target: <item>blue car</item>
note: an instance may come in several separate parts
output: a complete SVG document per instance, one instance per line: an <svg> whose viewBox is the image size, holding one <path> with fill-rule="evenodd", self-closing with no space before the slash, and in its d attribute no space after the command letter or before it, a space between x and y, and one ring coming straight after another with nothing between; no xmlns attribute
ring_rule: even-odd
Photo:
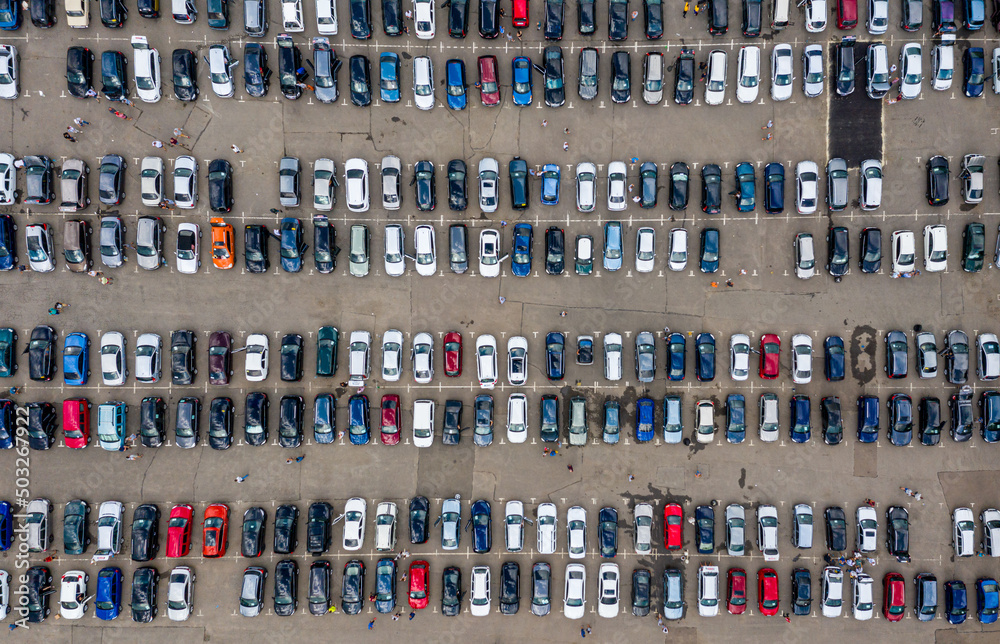
<svg viewBox="0 0 1000 644"><path fill-rule="evenodd" d="M122 593L123 575L120 569L116 567L105 567L98 573L95 600L95 613L97 618L106 621L114 620L119 616L122 610Z"/></svg>
<svg viewBox="0 0 1000 644"><path fill-rule="evenodd" d="M335 400L331 394L318 394L315 399L314 410L314 440L319 444L328 444L333 443L336 437Z"/></svg>
<svg viewBox="0 0 1000 644"><path fill-rule="evenodd" d="M666 340L668 357L667 372L668 380L675 381L682 381L685 376L686 348L686 339L681 333L671 333Z"/></svg>
<svg viewBox="0 0 1000 644"><path fill-rule="evenodd" d="M303 240L302 227L300 220L292 217L287 217L282 219L280 227L280 252L282 269L287 272L300 272L303 265L302 257L306 247Z"/></svg>
<svg viewBox="0 0 1000 644"><path fill-rule="evenodd" d="M967 614L967 593L965 583L959 580L950 580L944 584L944 588L945 614L950 624L961 624L965 622Z"/></svg>
<svg viewBox="0 0 1000 644"><path fill-rule="evenodd" d="M375 608L380 613L390 613L395 610L396 602L396 561L390 557L378 560L376 568L375 591Z"/></svg>
<svg viewBox="0 0 1000 644"><path fill-rule="evenodd" d="M10 503L6 501L0 501L0 550L4 551L9 550L12 545L13 539L13 531L14 515L12 507Z"/></svg>
<svg viewBox="0 0 1000 644"><path fill-rule="evenodd" d="M720 238L718 229L714 228L707 228L702 230L701 234L700 253L700 270L704 273L715 273L719 268L720 246Z"/></svg>
<svg viewBox="0 0 1000 644"><path fill-rule="evenodd" d="M891 444L898 446L906 446L911 442L913 425L912 400L908 394L896 393L891 396L887 402L889 413L889 422L888 433Z"/></svg>
<svg viewBox="0 0 1000 644"><path fill-rule="evenodd" d="M379 63L380 75L380 96L382 101L393 103L400 101L400 69L399 58L397 54L389 52L385 52L380 55Z"/></svg>
<svg viewBox="0 0 1000 644"><path fill-rule="evenodd" d="M828 336L824 342L824 368L825 376L827 381L842 381L845 377L845 348L843 339L838 336Z"/></svg>
<svg viewBox="0 0 1000 644"><path fill-rule="evenodd" d="M742 443L746 438L745 397L741 394L730 394L727 398L727 418L726 435L728 442L735 444Z"/></svg>
<svg viewBox="0 0 1000 644"><path fill-rule="evenodd" d="M512 59L512 67L513 101L515 105L522 106L527 106L532 104L532 87L533 83L532 76L532 66L531 62L527 57L519 56Z"/></svg>
<svg viewBox="0 0 1000 644"><path fill-rule="evenodd" d="M618 402L608 400L604 404L604 416L603 439L606 444L618 444L620 435L620 407Z"/></svg>
<svg viewBox="0 0 1000 644"><path fill-rule="evenodd" d="M790 401L791 413L791 418L790 437L793 443L804 443L809 441L811 437L811 425L810 421L811 405L809 397L804 395L794 395Z"/></svg>
<svg viewBox="0 0 1000 644"><path fill-rule="evenodd" d="M599 520L600 550L602 558L612 558L616 556L618 544L618 514L616 509L612 507L603 507L599 512Z"/></svg>
<svg viewBox="0 0 1000 644"><path fill-rule="evenodd" d="M478 500L472 505L470 523L472 526L473 548L474 552L479 553L488 553L491 549L492 541L491 508L489 502L485 500Z"/></svg>
<svg viewBox="0 0 1000 644"><path fill-rule="evenodd" d="M541 202L544 205L557 205L559 201L560 171L559 166L554 164L544 164L542 172L542 179Z"/></svg>
<svg viewBox="0 0 1000 644"><path fill-rule="evenodd" d="M753 166L747 162L741 162L736 166L735 173L737 186L736 197L737 204L739 212L752 212L755 207L755 174Z"/></svg>
<svg viewBox="0 0 1000 644"><path fill-rule="evenodd" d="M76 332L68 335L65 340L63 352L63 365L64 381L66 385L77 386L82 386L87 384L89 373L89 339L85 333Z"/></svg>
<svg viewBox="0 0 1000 644"><path fill-rule="evenodd" d="M712 554L714 551L714 509L710 506L702 505L696 507L695 514L695 520L697 543L697 550L699 554Z"/></svg>
<svg viewBox="0 0 1000 644"><path fill-rule="evenodd" d="M456 59L449 59L446 64L446 86L447 102L450 109L457 110L464 110L468 104L465 68L464 61Z"/></svg>
<svg viewBox="0 0 1000 644"><path fill-rule="evenodd" d="M977 617L982 624L991 624L996 622L998 618L998 607L1000 607L1000 589L996 580L989 578L979 578L976 583L977 607Z"/></svg>
<svg viewBox="0 0 1000 644"><path fill-rule="evenodd" d="M513 248L511 256L511 269L514 276L521 277L526 277L530 274L532 262L532 250L533 230L531 224L519 223L514 226L513 237Z"/></svg>
<svg viewBox="0 0 1000 644"><path fill-rule="evenodd" d="M7 271L14 269L16 265L17 255L15 229L14 219L11 215L4 214L0 216L0 270Z"/></svg>
<svg viewBox="0 0 1000 644"><path fill-rule="evenodd" d="M0 29L10 31L17 30L20 26L21 22L20 5L17 0L0 0Z"/></svg>
<svg viewBox="0 0 1000 644"><path fill-rule="evenodd" d="M696 339L696 376L698 380L704 382L714 380L716 368L716 342L714 336L709 333L700 333Z"/></svg>
<svg viewBox="0 0 1000 644"><path fill-rule="evenodd" d="M784 195L785 175L784 166L780 163L770 163L765 166L764 173L765 188L764 193L764 206L766 213L773 214L781 213L784 208Z"/></svg>
<svg viewBox="0 0 1000 644"><path fill-rule="evenodd" d="M620 221L608 221L604 227L604 254L603 265L605 270L614 271L621 269L623 260L622 233L622 225Z"/></svg>
<svg viewBox="0 0 1000 644"><path fill-rule="evenodd" d="M13 449L13 438L16 432L15 425L15 412L16 406L13 401L6 399L0 399L0 449Z"/></svg>
<svg viewBox="0 0 1000 644"><path fill-rule="evenodd" d="M546 364L547 376L550 380L557 381L562 380L565 375L565 335L559 332L552 332L546 335Z"/></svg>
<svg viewBox="0 0 1000 644"><path fill-rule="evenodd" d="M654 401L649 398L642 398L637 401L636 414L636 440L639 442L648 442L652 440L654 436Z"/></svg>
<svg viewBox="0 0 1000 644"><path fill-rule="evenodd" d="M354 394L349 400L349 433L351 443L355 445L364 445L370 442L369 401L367 396L363 394Z"/></svg>
<svg viewBox="0 0 1000 644"><path fill-rule="evenodd" d="M864 443L870 443L874 442L878 439L879 427L879 402L877 397L873 396L861 396L858 400L858 441Z"/></svg>
<svg viewBox="0 0 1000 644"><path fill-rule="evenodd" d="M982 29L985 19L985 0L963 0L964 27L969 31L976 31Z"/></svg>
<svg viewBox="0 0 1000 644"><path fill-rule="evenodd" d="M980 97L983 93L985 78L985 67L984 52L983 48L977 47L968 47L963 54L964 84L964 92L967 97Z"/></svg>

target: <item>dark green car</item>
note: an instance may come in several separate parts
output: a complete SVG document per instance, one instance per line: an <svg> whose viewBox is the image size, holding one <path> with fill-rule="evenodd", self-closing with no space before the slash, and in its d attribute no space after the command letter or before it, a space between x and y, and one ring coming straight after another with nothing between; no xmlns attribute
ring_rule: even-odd
<svg viewBox="0 0 1000 644"><path fill-rule="evenodd" d="M12 377L17 370L16 353L16 345L17 335L13 328L0 328L0 377Z"/></svg>
<svg viewBox="0 0 1000 644"><path fill-rule="evenodd" d="M966 225L963 235L962 267L965 272L978 272L982 270L984 262L985 245L986 241L985 234L985 228L982 223L974 222Z"/></svg>
<svg viewBox="0 0 1000 644"><path fill-rule="evenodd" d="M90 542L87 532L87 524L90 511L89 505L85 501L79 500L71 500L66 505L64 511L63 531L64 551L66 555L77 555L84 554Z"/></svg>
<svg viewBox="0 0 1000 644"><path fill-rule="evenodd" d="M329 326L324 326L319 329L317 340L317 361L316 372L317 376L333 376L337 370L338 358L339 331L335 327Z"/></svg>

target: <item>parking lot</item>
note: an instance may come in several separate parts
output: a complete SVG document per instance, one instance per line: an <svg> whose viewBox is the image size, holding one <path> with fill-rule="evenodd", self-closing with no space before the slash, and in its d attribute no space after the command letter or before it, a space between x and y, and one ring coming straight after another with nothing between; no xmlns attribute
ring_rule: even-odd
<svg viewBox="0 0 1000 644"><path fill-rule="evenodd" d="M402 397L401 444L353 446L343 437L334 445L314 445L308 421L304 448L249 447L240 440L229 450L137 448L138 461L92 446L80 453L62 447L30 455L30 498L48 497L56 507L53 576L78 567L95 576L101 566L61 553L62 506L71 499L123 501L126 525L140 503L193 504L197 524L191 558L153 561L164 577L174 565L190 565L196 573L194 617L179 625L161 616L151 625L116 622L50 620L13 635L35 641L266 641L410 637L435 641L576 639L585 624L600 641L722 641L728 638L841 641L846 637L948 642L994 642L999 629L970 619L959 626L914 620L911 578L921 571L967 583L1000 574L997 558L955 559L951 545L951 509L996 507L997 450L976 433L968 444L944 437L937 447L858 443L854 400L861 394L949 397L958 390L942 377L921 381L913 371L901 382L884 377L884 334L920 325L939 339L951 328L975 335L999 331L1000 295L992 259L1000 217L995 93L976 100L962 96L959 61L952 90L934 93L925 82L920 100L883 104L879 113L885 183L882 209L868 213L857 208L859 152L875 145L843 131L850 108L832 118L831 63L823 96L811 100L802 95L799 57L803 44L839 42L833 18L823 34L806 34L800 9L792 8L792 26L751 42L739 33L739 3L731 2L729 35L712 39L701 16L667 7L663 41L643 40L641 6L625 43L606 42L606 7L599 8L597 36L578 36L575 3L566 3L566 106L544 108L537 73L534 105L519 109L510 101L510 59L523 54L539 64L545 43L533 27L513 42L479 38L474 9L467 39L450 39L439 8L436 39L386 38L375 6L373 41L352 41L343 2L339 35L329 39L339 58L367 54L377 80L377 53L391 49L402 57L402 102L358 108L348 102L346 65L340 72L341 101L334 105L282 99L275 80L266 100L247 97L238 66L235 98L217 98L200 63L201 97L192 104L174 100L167 77L161 102L123 107L131 122L109 115L107 101L79 101L64 91L65 47L118 48L131 58L129 35L143 33L160 52L167 76L171 49L187 46L201 56L218 41L243 58L242 9L234 5L229 32L210 31L201 17L192 27L131 15L124 29L69 30L59 5L60 24L45 33L29 25L0 38L21 52L22 97L0 103L0 152L86 159L92 169L89 221L117 212L125 221L131 243L138 214L164 217L169 265L153 272L138 269L132 251L109 285L66 271L0 273L1 326L16 328L23 349L34 325L50 324L59 338L80 330L93 339L91 381L83 387L28 381L26 366L3 386L25 386L15 401L122 400L130 404L129 431L136 431L140 399L155 394L167 400L169 433L178 398L230 396L236 404L236 438L240 438L245 394L264 390L275 404L286 393L305 397L307 418L317 393L335 394L338 430L347 429L346 336L355 329L372 332L372 423L382 394ZM378 502L392 499L404 513L408 498L428 496L433 520L444 498L461 495L464 520L476 498L493 504L494 548L474 555L467 532L458 551L442 551L436 526L424 545L408 545L403 523L398 546L431 563L431 603L412 620L393 621L366 603L361 617L307 615L304 576L312 556L271 554L269 525L264 557L253 562L238 555L240 518L248 507L295 503L303 515L312 501L327 500L338 516L350 496L367 499L370 519ZM809 551L791 547L791 506L843 507L849 516L867 498L875 499L880 520L877 564L865 568L876 580L876 620L857 623L846 600L843 619L761 617L753 588L747 615L701 619L697 613L697 566L744 567L751 578L766 565L752 542L748 558L726 557L719 518L728 503L776 505L779 512L781 613L789 609L789 574L798 566L811 571L815 598L824 555L821 533ZM272 243L272 271L256 276L242 269L243 226L259 222L274 230L283 216L302 218L310 245L312 208L278 209L277 163L282 156L298 157L304 166L303 197L308 205L313 160L363 158L372 166L373 209L356 215L345 208L342 185L330 218L342 251L333 275L318 274L309 256L302 274L282 272ZM661 51L670 66L682 47L694 49L699 63L716 47L729 53L731 83L740 46L792 44L797 76L792 100L775 104L764 90L754 104L703 105L704 85L696 84L695 105L678 106L669 99L674 74L667 71L664 103L650 107L637 98L644 52ZM189 328L199 336L199 375L193 387L135 382L117 388L102 386L96 349L101 333L121 330L131 352L138 334ZM492 446L477 448L466 431L459 446L412 446L412 401L462 399L468 427L476 394L475 336L494 334L502 351ZM879 275L857 270L858 235L865 226L916 232L920 260L922 227L941 223L948 227L949 270L893 280L887 242ZM502 545L503 503L519 498L529 518L544 501L557 504L560 551L545 559L553 566L552 615L540 621L528 614L535 529L527 527L525 553L507 554ZM506 255L514 223L535 227L534 269L528 278L514 278L505 263L498 280L471 274L451 274L446 263L446 227L466 223L473 253L480 229L498 228ZM733 167L743 160L762 167L780 161L787 173L785 213L740 213L724 194L722 215L707 216L698 209L701 165L719 164L725 193L734 188ZM491 565L495 602L501 564L510 559L521 564L521 611L515 616L471 617L467 598L457 619L440 615L440 572L447 565L461 567L466 592L472 565ZM624 224L625 267L588 276L544 274L542 236L549 225L599 240L609 219ZM189 154L202 164L202 202L192 211L141 208L138 171L143 156ZM711 399L722 431L726 396L746 395L748 441L731 446L719 430L712 444L665 445L660 430L663 395L682 395L685 435L692 436L695 401ZM300 562L299 616L238 617L239 575L252 562L270 570L283 557ZM850 160L851 205L842 213L795 214L794 164L808 158L823 167L833 155ZM235 168L235 207L225 219L236 228L236 268L218 271L210 260L204 168L214 158L227 158ZM272 372L264 383L247 383L238 353L231 387L207 384L207 340L217 330L229 331L237 348L251 332L271 337ZM538 435L538 401L546 393L587 398L590 443L545 457ZM436 226L439 274L390 278L382 269L383 227L392 222L405 227L408 253L416 224ZM588 512L587 615L580 623L562 616L566 509L577 504ZM414 385L407 358L400 383L380 382L380 336L387 329L401 329L407 341L423 330L435 337L436 377L431 385ZM655 619L631 616L628 581L639 566L654 573L653 614L657 613L664 567L685 570L685 617L662 635ZM610 620L597 617L597 512L609 504L620 516L621 615ZM780 378L734 382L728 377L728 338L733 333L777 334L783 343ZM793 276L794 234L813 233L820 270L831 224L850 230L852 271L838 284L823 270L806 282ZM692 527L683 526L687 560L662 548L662 508L680 502L687 518L697 505L717 502L716 555L697 557ZM631 184L647 159L660 166L660 206L611 214L605 206L608 162L626 161ZM511 210L505 166L515 154L535 169L552 162L562 169L561 202L556 208L539 205L540 181L532 178L529 209ZM623 334L625 378L607 382L599 362L582 367L571 360L578 334ZM231 507L229 552L221 561L200 558L200 517L208 503ZM119 153L129 161L124 205L110 209L98 205L95 178L101 155ZM910 511L912 563L899 565L884 549L884 510L900 504ZM172 261L177 225L196 221L205 233L198 275L180 275ZM488 216L476 208L475 164L487 155L501 162L500 210ZM391 153L403 161L403 208L389 213L378 205L377 163ZM427 113L412 106L410 58L427 54L435 65L438 105ZM486 52L499 57L502 107L483 108L473 87L476 57ZM973 208L963 204L957 177L963 154L986 154L985 200ZM925 160L937 153L952 161L951 202L934 209L925 200ZM442 104L445 60L463 58L469 71L470 108L456 113ZM586 45L601 51L601 90L596 101L580 101L576 91L576 55ZM304 381L283 383L277 375L277 345L286 332L304 336ZM907 618L893 625L881 617L881 577L894 570L907 578ZM334 378L315 378L316 331L326 324L341 330L340 368ZM364 594L369 594L378 557L370 533L359 554L342 550L339 525L333 527L334 600L338 603L343 564L358 557L369 567ZM357 222L371 228L372 272L361 280L348 275L347 232ZM962 229L971 221L987 227L987 265L979 274L961 271ZM795 333L811 335L818 354L811 384L791 384L789 346ZM416 212L410 178L419 159L437 167L438 208L432 213ZM611 52L630 51L634 101L616 106L608 98ZM574 208L574 167L585 160L598 164L598 208L588 215ZM850 356L846 381L826 383L818 350L828 335L843 336ZM633 376L634 337L639 331L654 331L658 350L655 382L642 386ZM766 390L780 396L782 440L769 444L757 440L757 399ZM529 440L523 445L505 441L506 398L517 390L529 396ZM666 208L667 170L680 159L692 166L691 205L682 213ZM823 396L841 397L846 440L838 446L823 445L817 409ZM515 389L503 379L506 338L528 338L529 383ZM789 399L803 393L813 400L813 439L804 445L788 441ZM664 328L688 336L687 379L668 383L664 370ZM457 157L469 164L469 210L449 211L444 167ZM694 379L693 337L710 331L718 341L717 378L704 384ZM55 227L57 255L65 213L21 203L0 208L15 217L23 253L23 226L42 221ZM632 547L632 507L641 501L654 505L653 555L639 557ZM697 235L708 225L721 230L721 271L709 276L697 271ZM565 332L569 351L564 382L546 380L544 338L549 331ZM887 43L891 63L905 41L933 46L927 2L924 29L913 35L898 29L898 4L891 4ZM634 442L635 401L645 395L657 402L656 439L647 445ZM441 336L461 331L466 353L461 378L443 377ZM666 270L668 232L676 226L689 230L691 261L681 273ZM635 232L644 225L655 228L657 257L652 273L634 271ZM602 403L618 399L624 412L620 445L601 443ZM0 498L15 500L15 451L4 451ZM976 34L961 33L955 50L978 45L991 53L997 36L990 25ZM293 39L308 59L316 9L306 3L306 31ZM150 147L181 126L187 151ZM60 135L76 116L90 121L74 145ZM113 561L131 579L127 528L123 550ZM281 23L275 16L265 46L271 51ZM859 54L869 39L862 23L856 30ZM13 573L16 556L7 550L0 565ZM56 300L69 304L57 317L45 314ZM969 374L975 395L992 387ZM867 103L862 80L849 101ZM904 496L901 485L920 491L923 502Z"/></svg>

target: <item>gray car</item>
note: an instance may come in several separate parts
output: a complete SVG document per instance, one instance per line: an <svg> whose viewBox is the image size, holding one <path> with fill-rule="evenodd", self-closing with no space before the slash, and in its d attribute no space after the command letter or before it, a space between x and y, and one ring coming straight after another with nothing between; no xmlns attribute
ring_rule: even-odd
<svg viewBox="0 0 1000 644"><path fill-rule="evenodd" d="M846 208L848 204L849 196L847 164L845 160L841 158L834 158L829 160L827 167L827 202L828 206L831 211L840 211Z"/></svg>
<svg viewBox="0 0 1000 644"><path fill-rule="evenodd" d="M581 49L579 56L579 76L578 89L580 98L584 100L593 100L598 95L599 71L598 73L599 55L597 49L590 47Z"/></svg>
<svg viewBox="0 0 1000 644"><path fill-rule="evenodd" d="M299 158L289 157L282 157L279 163L279 201L281 206L288 207L298 207L300 203L300 184L301 172Z"/></svg>
<svg viewBox="0 0 1000 644"><path fill-rule="evenodd" d="M350 250L349 252L350 274L357 277L363 277L367 275L369 271L370 260L369 241L369 231L366 225L360 224L356 224L351 227L350 234Z"/></svg>
<svg viewBox="0 0 1000 644"><path fill-rule="evenodd" d="M162 241L166 228L159 217L149 216L143 216L138 219L136 234L136 254L138 266L146 270L156 270L163 263L162 256Z"/></svg>
<svg viewBox="0 0 1000 644"><path fill-rule="evenodd" d="M458 549L460 541L460 534L461 516L462 510L461 503L458 499L452 498L444 500L442 507L442 511L439 519L441 526L441 547L445 550L454 550Z"/></svg>
<svg viewBox="0 0 1000 644"><path fill-rule="evenodd" d="M635 363L636 375L639 382L646 383L653 381L655 372L655 357L656 353L655 344L655 339L652 333L644 331L637 334L636 338L635 355Z"/></svg>
<svg viewBox="0 0 1000 644"><path fill-rule="evenodd" d="M246 34L253 37L265 37L268 28L267 9L267 2L264 0L244 0L243 4L244 8L244 26Z"/></svg>
<svg viewBox="0 0 1000 644"><path fill-rule="evenodd" d="M125 228L120 217L114 216L106 216L101 219L99 240L102 263L109 268L118 268L125 262L123 251Z"/></svg>
<svg viewBox="0 0 1000 644"><path fill-rule="evenodd" d="M60 177L62 200L59 207L59 212L75 212L81 210L90 204L87 187L88 183L89 168L84 160L76 159L67 159L63 164Z"/></svg>
<svg viewBox="0 0 1000 644"><path fill-rule="evenodd" d="M328 39L324 38L314 38L313 43L313 52L315 96L321 103L332 103L337 101L339 95L337 85L337 72L340 66L340 62L336 57L336 53L331 50Z"/></svg>
<svg viewBox="0 0 1000 644"><path fill-rule="evenodd" d="M680 620L683 616L684 604L683 581L683 575L680 570L673 568L666 568L663 574L663 615L666 619L673 620Z"/></svg>

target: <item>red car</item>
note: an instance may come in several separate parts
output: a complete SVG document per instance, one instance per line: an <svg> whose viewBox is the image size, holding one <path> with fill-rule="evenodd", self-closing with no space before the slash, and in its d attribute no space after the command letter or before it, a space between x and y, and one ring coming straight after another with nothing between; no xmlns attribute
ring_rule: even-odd
<svg viewBox="0 0 1000 644"><path fill-rule="evenodd" d="M399 411L400 399L398 395L390 394L382 396L380 422L380 434L382 443L386 445L394 445L399 443Z"/></svg>
<svg viewBox="0 0 1000 644"><path fill-rule="evenodd" d="M746 584L746 573L744 569L740 568L730 568L727 575L728 587L728 594L727 609L730 614L738 615L745 613L747 601Z"/></svg>
<svg viewBox="0 0 1000 644"><path fill-rule="evenodd" d="M837 5L837 23L839 29L848 30L855 28L858 21L857 0L838 0Z"/></svg>
<svg viewBox="0 0 1000 644"><path fill-rule="evenodd" d="M172 508L168 523L168 530L166 556L169 558L184 557L190 553L193 515L193 506L186 504L178 504Z"/></svg>
<svg viewBox="0 0 1000 644"><path fill-rule="evenodd" d="M409 590L409 604L412 609L422 609L427 607L428 603L428 585L429 565L427 561L422 560L418 560L411 563L409 570L409 577L410 581Z"/></svg>
<svg viewBox="0 0 1000 644"><path fill-rule="evenodd" d="M232 336L227 332L221 331L211 333L209 344L209 382L214 385L228 385L233 372L231 360Z"/></svg>
<svg viewBox="0 0 1000 644"><path fill-rule="evenodd" d="M453 377L461 376L462 372L462 337L460 333L456 332L450 332L444 335L444 372L446 376Z"/></svg>
<svg viewBox="0 0 1000 644"><path fill-rule="evenodd" d="M759 609L764 616L773 616L777 614L779 609L778 578L776 571L771 568L763 568L758 573L758 599Z"/></svg>
<svg viewBox="0 0 1000 644"><path fill-rule="evenodd" d="M223 557L226 552L228 537L229 508L226 504L211 504L205 509L203 527L203 556L209 558Z"/></svg>
<svg viewBox="0 0 1000 644"><path fill-rule="evenodd" d="M76 449L86 448L90 440L90 409L91 405L87 399L66 399L63 405L63 418L64 440L66 447ZM3 403L6 405L10 401Z"/></svg>
<svg viewBox="0 0 1000 644"><path fill-rule="evenodd" d="M682 535L683 513L681 506L675 503L671 503L666 505L664 509L664 539L665 547L669 550L681 549L682 545Z"/></svg>
<svg viewBox="0 0 1000 644"><path fill-rule="evenodd" d="M903 617L905 606L905 587L904 578L900 573L890 572L885 575L883 583L884 583L883 596L884 600L883 607L883 614L886 619L891 622L895 622L900 621Z"/></svg>
<svg viewBox="0 0 1000 644"><path fill-rule="evenodd" d="M483 106L497 106L500 102L500 95L498 83L498 67L497 58L492 55L479 56L478 62L481 99Z"/></svg>
<svg viewBox="0 0 1000 644"><path fill-rule="evenodd" d="M761 337L760 346L760 352L759 375L761 379L777 379L779 372L780 346L780 340L777 335L771 334L765 334Z"/></svg>
<svg viewBox="0 0 1000 644"><path fill-rule="evenodd" d="M527 27L529 24L528 18L529 10L529 0L512 0L512 18L513 26L517 28Z"/></svg>

